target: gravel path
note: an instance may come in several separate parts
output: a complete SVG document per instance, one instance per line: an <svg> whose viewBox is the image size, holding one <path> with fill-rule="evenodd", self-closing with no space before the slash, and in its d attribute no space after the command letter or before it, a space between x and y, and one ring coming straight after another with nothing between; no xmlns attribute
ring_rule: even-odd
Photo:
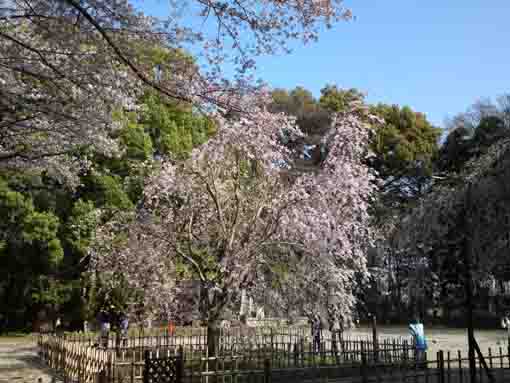
<svg viewBox="0 0 510 383"><path fill-rule="evenodd" d="M435 360L437 351L441 350L450 351L454 356L459 349L463 356L467 356L467 333L466 329L459 329L436 326L432 327L425 325L425 334L429 348L427 353L429 360ZM499 347L504 355L508 355L508 343L506 330L501 329L491 330L483 330L475 329L475 337L483 354L487 356L489 347L493 355L499 353ZM410 338L407 326L384 326L379 326L379 334L381 338L404 337ZM353 337L360 336L371 336L371 329L366 327L363 327L346 332Z"/></svg>
<svg viewBox="0 0 510 383"><path fill-rule="evenodd" d="M39 362L35 340L30 338L0 338L0 383L51 383L49 382L61 383L62 381L56 378L54 374L47 368Z"/></svg>

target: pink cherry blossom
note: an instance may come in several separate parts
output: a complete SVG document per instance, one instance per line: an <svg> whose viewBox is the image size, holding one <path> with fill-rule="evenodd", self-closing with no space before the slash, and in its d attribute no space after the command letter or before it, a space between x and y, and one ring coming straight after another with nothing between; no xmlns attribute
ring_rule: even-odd
<svg viewBox="0 0 510 383"><path fill-rule="evenodd" d="M247 114L229 119L217 115L218 134L197 150L185 161L164 160L160 170L147 183L145 190L144 214L117 229L112 222L98 236L101 245L111 243L116 232L128 232L128 239L122 246L99 248L93 254L93 269L109 275L123 275L133 289L141 291L146 310L157 315L176 315L183 304L178 291L188 279L199 281L202 289L201 318L213 322L239 302L241 289L245 289L259 302L269 301L273 307L286 308L297 313L325 309L348 322L355 304L354 291L358 280L367 276L365 252L373 237L369 224L368 206L375 187L375 177L365 164L370 130L360 118L358 108L337 116L327 137L328 154L319 169L309 173L297 173L292 166L293 155L280 139L282 134L300 135L292 120L282 115L274 115L265 110L266 93L261 91L234 101L247 109Z"/></svg>

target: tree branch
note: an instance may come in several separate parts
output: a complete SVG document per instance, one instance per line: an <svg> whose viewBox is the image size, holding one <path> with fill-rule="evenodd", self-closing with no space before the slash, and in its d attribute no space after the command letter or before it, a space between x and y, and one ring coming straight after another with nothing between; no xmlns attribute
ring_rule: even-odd
<svg viewBox="0 0 510 383"><path fill-rule="evenodd" d="M206 282L207 279L204 275L200 266L194 259L187 255L181 250L177 244L169 240L165 237L152 232L152 233L149 234L167 243L174 248L174 249L178 255L186 261L190 263L196 270L199 275L201 281Z"/></svg>
<svg viewBox="0 0 510 383"><path fill-rule="evenodd" d="M187 103L194 104L192 99L172 92L162 87L155 82L150 80L134 63L125 56L121 50L113 41L102 26L95 20L93 16L88 13L80 4L79 1L73 0L64 0L68 3L82 14L97 31L112 49L121 62L131 69L135 76L144 83L152 88L169 97L178 100L183 101ZM200 97L207 101L223 107L229 107L213 99L201 95ZM235 111L241 112L239 109Z"/></svg>

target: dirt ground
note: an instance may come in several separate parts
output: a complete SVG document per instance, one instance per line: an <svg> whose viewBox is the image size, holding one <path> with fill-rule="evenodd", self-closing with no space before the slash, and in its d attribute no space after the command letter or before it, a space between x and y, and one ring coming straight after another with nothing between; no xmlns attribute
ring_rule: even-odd
<svg viewBox="0 0 510 383"><path fill-rule="evenodd" d="M0 338L0 383L49 383L51 382L60 383L62 382L38 361L37 354L35 339L30 337Z"/></svg>
<svg viewBox="0 0 510 383"><path fill-rule="evenodd" d="M428 328L425 324L425 334L428 345L428 360L436 360L436 355L439 350L450 351L453 356L459 349L463 357L468 355L467 334L467 329L457 329L442 327L438 327ZM499 353L500 346L503 354L508 355L508 343L506 330L475 330L475 337L481 350L484 355L488 354L489 347L492 354ZM378 333L381 338L402 337L409 337L409 332L406 326L378 326ZM360 336L368 336L372 334L372 328L362 327L346 332L353 337Z"/></svg>

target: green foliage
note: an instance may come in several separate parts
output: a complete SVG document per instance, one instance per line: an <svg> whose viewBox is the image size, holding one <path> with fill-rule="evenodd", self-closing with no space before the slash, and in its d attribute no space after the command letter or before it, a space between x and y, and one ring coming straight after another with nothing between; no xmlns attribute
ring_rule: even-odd
<svg viewBox="0 0 510 383"><path fill-rule="evenodd" d="M152 140L156 153L167 155L172 155L178 158L184 158L190 153L193 148L203 143L216 132L216 127L212 121L202 116L195 115L187 105L177 104L170 104L163 102L161 96L148 91L143 98L145 107L141 121Z"/></svg>
<svg viewBox="0 0 510 383"><path fill-rule="evenodd" d="M40 282L45 278L55 275L61 269L64 258L64 249L59 238L60 220L55 214L49 211L38 211L35 207L30 194L23 195L22 193L12 190L3 179L0 183L0 236L2 263L0 271L0 284L1 310L9 321L8 325L15 327L19 325L20 317L30 313L38 307L57 300L58 293L50 285ZM61 296L59 302L64 302L66 298ZM66 282L58 282L63 286Z"/></svg>
<svg viewBox="0 0 510 383"><path fill-rule="evenodd" d="M100 276L99 274L93 275L88 274L85 278L87 278L89 283L90 288L88 292L85 314L86 318L90 319L94 319L99 312L107 313L114 321L120 319L120 315L127 312L127 303L133 293L127 286L124 277L121 275ZM106 289L101 287L106 284L112 288Z"/></svg>
<svg viewBox="0 0 510 383"><path fill-rule="evenodd" d="M485 152L491 145L502 139L510 136L510 130L505 126L505 122L498 116L489 116L482 119L479 124L475 131L473 138L473 144L480 150Z"/></svg>
<svg viewBox="0 0 510 383"><path fill-rule="evenodd" d="M397 201L401 202L419 195L428 181L433 169L433 162L438 151L438 141L442 130L433 126L422 113L415 112L407 106L401 107L394 105L379 104L370 108L371 112L383 118L385 122L382 126L376 126L372 147L376 157L372 164L386 182L385 192L388 192L388 203L392 204Z"/></svg>
<svg viewBox="0 0 510 383"><path fill-rule="evenodd" d="M358 100L364 100L364 95L360 91L354 88L348 89L343 89L339 88L335 85L327 85L321 89L321 96L319 100L320 105L322 108L331 112L340 112L345 111L351 102Z"/></svg>
<svg viewBox="0 0 510 383"><path fill-rule="evenodd" d="M59 224L59 218L49 213L32 211L25 219L24 226L23 238L27 243L40 242L47 242L56 235Z"/></svg>
<svg viewBox="0 0 510 383"><path fill-rule="evenodd" d="M54 279L44 275L39 276L39 277L31 295L34 303L40 305L47 305L57 307L62 305L71 300L74 287L72 283L67 283L60 281Z"/></svg>
<svg viewBox="0 0 510 383"><path fill-rule="evenodd" d="M56 267L63 261L64 257L64 251L58 238L52 238L48 243L48 255L50 264Z"/></svg>
<svg viewBox="0 0 510 383"><path fill-rule="evenodd" d="M120 211L130 213L142 197L145 179L157 164L154 160L155 155L169 155L179 159L188 156L193 148L206 142L216 131L215 122L194 111L189 104L170 102L155 92L148 91L138 101L138 107L135 112L113 110L113 119L120 127L111 138L116 140L121 150L118 156L107 157L93 151L75 152L77 157L86 155L92 166L80 176L80 186L73 191L53 175L45 171L2 173L0 180L0 255L3 267L0 271L0 313L5 313L11 328L24 328L42 308L54 317L65 312L69 318L79 319L87 315L95 315L93 311L113 300L115 306L121 307L123 288L114 293L114 297L93 297L93 291L89 289L86 297L82 297L82 290L88 288L90 281L83 274L87 268L87 254L98 225L103 223ZM140 53L139 63L150 67L163 63L166 69L182 66L192 71L197 69L194 58L182 50L163 48L151 45L138 45L134 40L133 48ZM125 234L116 236L114 246L126 240ZM170 77L174 74L167 69L161 76ZM86 304L83 299L92 299L92 304Z"/></svg>
<svg viewBox="0 0 510 383"><path fill-rule="evenodd" d="M370 107L370 111L384 119L385 124L375 126L372 147L375 157L370 162L371 167L378 172L385 182L380 204L374 205L376 209L383 209L376 214L383 215L387 208L398 206L402 203L414 198L422 192L429 181L433 167L433 162L437 155L438 149L438 141L442 130L433 126L426 118L425 114L414 112L411 108L380 104ZM310 92L300 86L290 91L275 89L272 94L273 102L269 109L274 112L283 112L297 117L297 122L301 129L308 135L303 141L310 144L318 144L320 139L329 128L331 114L345 111L352 102L364 102L364 95L357 89L342 89L335 85L327 85L321 89L321 95L319 101L315 100ZM317 151L312 157L324 158Z"/></svg>
<svg viewBox="0 0 510 383"><path fill-rule="evenodd" d="M469 159L472 155L472 134L471 130L461 127L459 127L451 132L447 137L439 153L438 159L436 163L437 168L441 171L458 172Z"/></svg>
<svg viewBox="0 0 510 383"><path fill-rule="evenodd" d="M67 231L65 234L65 239L72 249L74 251L81 255L85 254L93 238L98 221L96 210L92 201L84 201L79 199L74 205L66 226Z"/></svg>
<svg viewBox="0 0 510 383"><path fill-rule="evenodd" d="M9 188L6 182L0 180L0 215L2 218L2 231L4 234L8 231L13 231L11 230L17 226L11 226L24 222L26 217L33 209L33 204L31 199L27 198L20 193L12 190Z"/></svg>
<svg viewBox="0 0 510 383"><path fill-rule="evenodd" d="M273 102L271 106L271 111L277 113L282 112L296 116L315 111L317 105L316 101L311 92L302 87L298 86L289 92L284 89L275 89L272 93Z"/></svg>
<svg viewBox="0 0 510 383"><path fill-rule="evenodd" d="M311 135L318 134L323 134L329 127L330 123L330 119L328 111L324 110L314 98L310 91L298 86L289 92L283 89L277 89L272 92L273 103L269 106L269 111L276 113L285 113L296 117L296 123L304 133Z"/></svg>
<svg viewBox="0 0 510 383"><path fill-rule="evenodd" d="M131 201L135 203L140 200L143 194L143 190L145 177L149 175L150 169L142 166L138 167L134 166L130 170L130 174L124 178L124 188L126 193Z"/></svg>
<svg viewBox="0 0 510 383"><path fill-rule="evenodd" d="M446 172L459 172L469 160L477 158L487 152L491 146L503 139L510 137L510 129L506 124L504 119L500 116L493 116L481 117L479 124L473 128L470 124L459 125L449 133L442 148L440 150L436 166L439 171Z"/></svg>
<svg viewBox="0 0 510 383"><path fill-rule="evenodd" d="M151 157L153 152L152 141L149 135L144 130L143 126L131 121L128 121L123 129L122 129L120 134L121 142L126 149L125 159L134 160L138 160L145 161Z"/></svg>
<svg viewBox="0 0 510 383"><path fill-rule="evenodd" d="M52 268L58 266L63 258L63 249L57 236L59 225L59 218L50 212L40 212L35 210L32 200L18 192L12 191L5 182L0 182L0 213L2 217L0 225L2 229L1 237L4 250L18 249L28 246L36 250L46 261L43 263Z"/></svg>
<svg viewBox="0 0 510 383"><path fill-rule="evenodd" d="M62 217L66 216L72 204L72 198L71 191L46 172L34 172L29 171L25 172L5 172L1 175L11 190L19 193L31 200L36 210L41 211L50 211L57 216Z"/></svg>
<svg viewBox="0 0 510 383"><path fill-rule="evenodd" d="M94 172L87 177L87 189L84 195L87 199L94 200L97 207L105 207L109 209L130 210L133 208L133 203L129 198L123 187L120 177L114 175L98 174Z"/></svg>
<svg viewBox="0 0 510 383"><path fill-rule="evenodd" d="M205 277L209 280L214 281L219 284L223 283L222 279L223 275L217 261L217 257L213 254L210 254L205 250L198 248L193 248L191 258L200 265ZM190 265L189 263L178 260L175 265L178 276L181 281L198 280L200 278L195 268Z"/></svg>
<svg viewBox="0 0 510 383"><path fill-rule="evenodd" d="M162 74L162 80L166 78L169 79L175 74L168 68L179 68L181 72L185 67L189 71L197 70L197 67L195 58L182 49L173 49L156 45L151 45L146 42L139 44L135 39L132 43L139 54L139 59L145 63L149 67L154 67L157 65L163 65L166 70Z"/></svg>

